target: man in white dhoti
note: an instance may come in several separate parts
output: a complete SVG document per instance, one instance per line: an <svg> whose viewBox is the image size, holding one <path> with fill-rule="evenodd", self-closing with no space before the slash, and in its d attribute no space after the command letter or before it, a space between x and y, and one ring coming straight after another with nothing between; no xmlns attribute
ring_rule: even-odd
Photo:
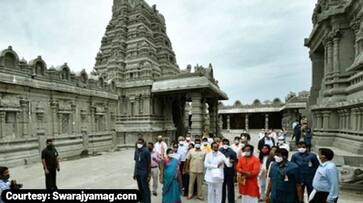
<svg viewBox="0 0 363 203"><path fill-rule="evenodd" d="M219 147L218 143L214 142L213 142L211 147L213 151L207 154L204 164L206 169L205 180L208 186L208 203L221 203L222 199L222 187L224 179L224 174L223 172L224 168L224 164L225 164L230 167L231 165L230 161L219 151Z"/></svg>

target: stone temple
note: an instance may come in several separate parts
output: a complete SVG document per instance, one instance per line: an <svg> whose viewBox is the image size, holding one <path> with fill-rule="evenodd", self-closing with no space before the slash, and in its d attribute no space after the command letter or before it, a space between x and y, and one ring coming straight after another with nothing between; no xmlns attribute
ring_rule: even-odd
<svg viewBox="0 0 363 203"><path fill-rule="evenodd" d="M344 164L356 166L362 166L363 160L361 156L363 153L363 1L349 0L319 0L316 5L312 18L313 24L313 29L309 37L305 40L305 44L310 50L310 56L312 64L312 84L310 97L308 102L316 145L333 147L342 157L341 162Z"/></svg>
<svg viewBox="0 0 363 203"><path fill-rule="evenodd" d="M196 65L193 72L190 65L184 71L178 67L172 45L166 33L165 19L154 6L150 6L143 0L114 0L112 11L113 15L106 29L100 50L97 54L94 70L90 75L85 72L73 73L66 63L58 67L48 67L46 62L40 56L28 62L24 59L20 59L11 46L0 53L0 162L5 165L17 165L39 160L40 150L44 147L46 138L51 137L55 138L60 155L68 157L90 152L96 152L127 144L133 145L139 136L143 136L147 141L151 141L161 134L172 140L177 136L189 132L194 136L200 136L205 130L218 135L218 101L228 99L226 94L219 88L218 81L214 78L212 65L205 67Z"/></svg>
<svg viewBox="0 0 363 203"><path fill-rule="evenodd" d="M291 134L293 130L292 127L292 122L296 120L300 119L308 113L306 110L307 106L307 101L310 93L306 91L302 91L297 94L292 92L287 95L283 103L279 98L275 98L273 101L267 100L262 102L257 99L251 104L243 104L239 101L236 101L232 106L226 106L220 103L219 114L221 129L229 131L235 129L243 129L247 131L251 129L284 129Z"/></svg>

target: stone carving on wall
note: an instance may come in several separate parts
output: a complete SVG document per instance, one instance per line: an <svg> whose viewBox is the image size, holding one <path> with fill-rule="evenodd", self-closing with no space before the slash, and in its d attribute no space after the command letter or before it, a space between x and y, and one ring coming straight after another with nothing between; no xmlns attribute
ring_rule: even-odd
<svg viewBox="0 0 363 203"><path fill-rule="evenodd" d="M340 171L340 178L342 185L343 188L351 189L356 190L362 191L363 189L363 172L362 168L356 167L347 166L343 166Z"/></svg>

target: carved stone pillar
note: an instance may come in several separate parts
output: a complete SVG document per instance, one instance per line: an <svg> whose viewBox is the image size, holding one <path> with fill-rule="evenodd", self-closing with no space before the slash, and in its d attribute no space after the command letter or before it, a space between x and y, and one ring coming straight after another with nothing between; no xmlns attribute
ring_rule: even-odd
<svg viewBox="0 0 363 203"><path fill-rule="evenodd" d="M333 40L333 47L334 45L333 52L334 52L333 59L333 73L335 74L339 74L340 70L339 52L340 50L339 43L340 39L337 37L336 36Z"/></svg>
<svg viewBox="0 0 363 203"><path fill-rule="evenodd" d="M347 130L351 129L351 125L349 124L351 124L350 119L351 114L350 116L350 110L348 109L345 110L346 116L346 129L349 129Z"/></svg>
<svg viewBox="0 0 363 203"><path fill-rule="evenodd" d="M248 131L249 129L249 115L247 114L245 114L245 130Z"/></svg>
<svg viewBox="0 0 363 203"><path fill-rule="evenodd" d="M360 107L359 122L360 126L359 124L359 130L363 130L363 107Z"/></svg>
<svg viewBox="0 0 363 203"><path fill-rule="evenodd" d="M324 129L328 129L329 127L329 123L330 111L324 111L322 112L323 120L323 124L322 128Z"/></svg>
<svg viewBox="0 0 363 203"><path fill-rule="evenodd" d="M334 52L333 47L333 42L331 40L327 42L328 59L328 61L327 65L329 66L327 68L328 72L327 70L328 74L329 74L333 72L333 58L334 60L333 53L334 55L333 50Z"/></svg>
<svg viewBox="0 0 363 203"><path fill-rule="evenodd" d="M221 132L223 127L223 119L222 115L218 115L218 121L217 136L221 137L219 136L221 136Z"/></svg>
<svg viewBox="0 0 363 203"><path fill-rule="evenodd" d="M269 129L269 114L265 114L265 129Z"/></svg>
<svg viewBox="0 0 363 203"><path fill-rule="evenodd" d="M192 119L191 117L192 122L191 129L191 133L193 137L197 136L201 136L202 134L203 129L202 128L203 123L202 100L202 96L200 93L194 92L192 94L191 92L192 106Z"/></svg>
<svg viewBox="0 0 363 203"><path fill-rule="evenodd" d="M317 129L321 129L322 127L321 122L322 124L322 117L320 112L316 112L316 117L317 119L316 120L317 124L316 122L316 127Z"/></svg>
<svg viewBox="0 0 363 203"><path fill-rule="evenodd" d="M338 110L339 124L338 130L339 129L343 129L344 127L343 128L344 124L344 111L340 110Z"/></svg>
<svg viewBox="0 0 363 203"><path fill-rule="evenodd" d="M357 123L359 115L359 108L352 108L351 111L351 121L350 119L351 125L351 130L355 130L354 131L358 130L358 127L359 123Z"/></svg>
<svg viewBox="0 0 363 203"><path fill-rule="evenodd" d="M5 117L6 112L2 111L0 113L0 141L3 137L4 139L4 131Z"/></svg>
<svg viewBox="0 0 363 203"><path fill-rule="evenodd" d="M208 101L209 109L209 119L210 117L209 131L210 133L217 134L217 115L218 109L217 111L218 106L218 102L214 100L213 100L209 102Z"/></svg>
<svg viewBox="0 0 363 203"><path fill-rule="evenodd" d="M51 115L52 121L52 136L55 136L60 134L59 130L59 126L58 126L60 122L60 120L58 120L58 109L57 104L58 103L50 101L52 102L50 102L50 106L52 117Z"/></svg>
<svg viewBox="0 0 363 203"><path fill-rule="evenodd" d="M324 43L325 45L325 66L324 70L325 74L325 77L329 75L333 70L333 43L331 39L329 38L327 39L326 39Z"/></svg>
<svg viewBox="0 0 363 203"><path fill-rule="evenodd" d="M28 134L28 104L29 104L28 101L22 100L20 101L21 111L21 135L22 137L26 137Z"/></svg>
<svg viewBox="0 0 363 203"><path fill-rule="evenodd" d="M230 115L227 115L227 129L229 132L230 128Z"/></svg>

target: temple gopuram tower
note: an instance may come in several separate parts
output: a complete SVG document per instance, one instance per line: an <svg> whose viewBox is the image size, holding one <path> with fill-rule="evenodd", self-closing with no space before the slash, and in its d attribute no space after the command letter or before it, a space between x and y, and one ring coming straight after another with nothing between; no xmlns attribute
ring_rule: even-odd
<svg viewBox="0 0 363 203"><path fill-rule="evenodd" d="M135 143L136 139L141 135L150 141L158 135L164 135L170 139L175 139L175 136L185 135L188 131L195 135L201 135L203 130L204 115L207 99L215 113L218 99L226 99L227 97L219 88L213 77L212 66L208 69L200 66L196 67L196 71L192 73L190 68L186 71L180 70L176 62L176 57L171 45L172 44L166 33L166 26L164 17L158 11L155 6L150 6L143 0L113 0L112 17L107 27L105 34L102 40L101 47L97 55L93 74L105 81L115 83L119 97L119 111L116 124L117 136L121 144ZM185 105L192 101L192 94L194 98L194 116L186 115ZM212 118L213 123L217 121L216 116ZM209 126L217 126L217 122ZM184 122L189 120L195 121Z"/></svg>

